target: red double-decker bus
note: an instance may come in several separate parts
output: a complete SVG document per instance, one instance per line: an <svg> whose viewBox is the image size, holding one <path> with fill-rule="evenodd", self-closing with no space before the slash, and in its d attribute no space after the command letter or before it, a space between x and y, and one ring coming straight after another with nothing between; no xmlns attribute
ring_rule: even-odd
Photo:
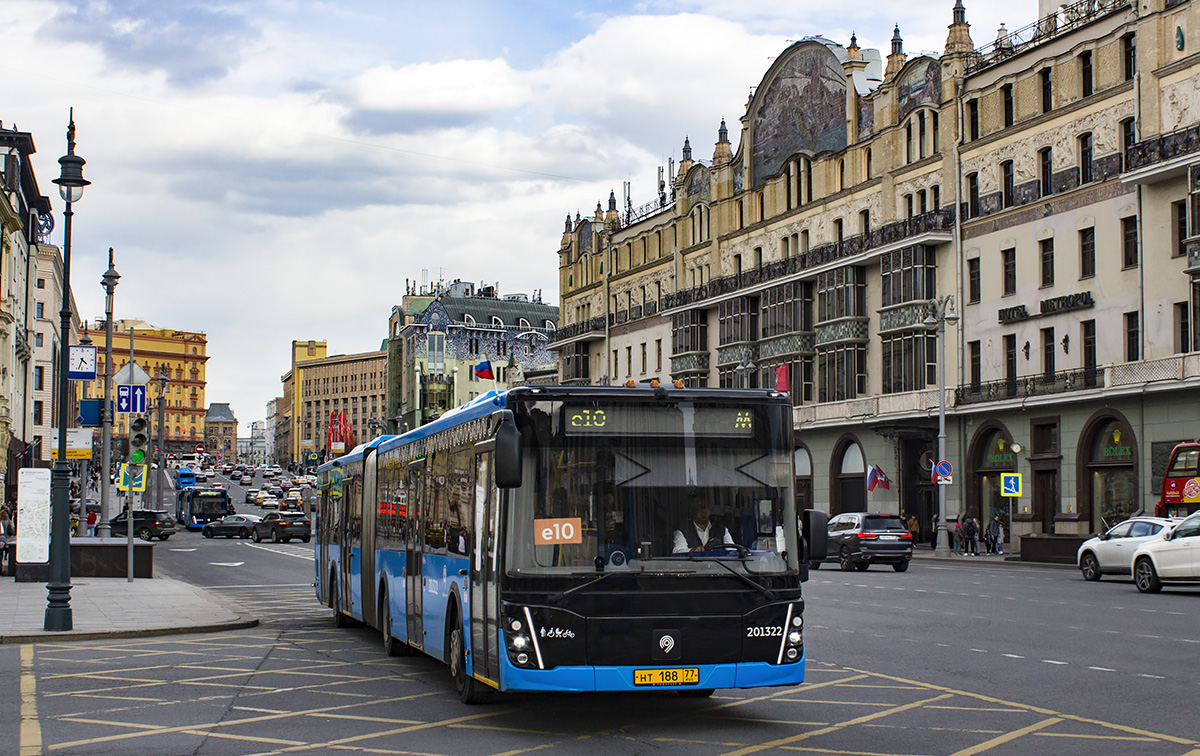
<svg viewBox="0 0 1200 756"><path fill-rule="evenodd" d="M1178 443L1172 451L1162 484L1160 499L1156 506L1156 515L1162 517L1183 517L1200 509L1200 441Z"/></svg>

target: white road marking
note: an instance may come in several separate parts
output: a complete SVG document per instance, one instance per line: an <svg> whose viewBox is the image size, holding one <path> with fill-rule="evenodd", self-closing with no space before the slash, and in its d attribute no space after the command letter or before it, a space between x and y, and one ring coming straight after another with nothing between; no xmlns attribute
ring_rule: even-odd
<svg viewBox="0 0 1200 756"><path fill-rule="evenodd" d="M241 566L245 564L245 562L221 562L217 563L208 563L213 566L237 567Z"/></svg>
<svg viewBox="0 0 1200 756"><path fill-rule="evenodd" d="M192 552L198 550L195 548L171 548L170 550L174 552Z"/></svg>
<svg viewBox="0 0 1200 756"><path fill-rule="evenodd" d="M1142 673L1139 673L1138 676L1145 678L1162 680L1167 678L1162 676Z"/></svg>
<svg viewBox="0 0 1200 756"><path fill-rule="evenodd" d="M1042 659L1040 662L1055 665L1068 665L1068 662L1059 661L1055 660Z"/></svg>
<svg viewBox="0 0 1200 756"><path fill-rule="evenodd" d="M1008 658L1019 659L1024 659L1025 657L1021 655L1012 654L1006 653L1002 655Z"/></svg>
<svg viewBox="0 0 1200 756"><path fill-rule="evenodd" d="M1088 669L1096 671L1109 672L1115 672L1116 670L1111 668L1107 668L1095 666L1089 666Z"/></svg>

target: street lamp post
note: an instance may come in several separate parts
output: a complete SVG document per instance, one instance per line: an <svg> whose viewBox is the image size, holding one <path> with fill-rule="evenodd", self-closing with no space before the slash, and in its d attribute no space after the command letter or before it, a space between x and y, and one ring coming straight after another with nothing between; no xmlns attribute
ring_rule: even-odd
<svg viewBox="0 0 1200 756"><path fill-rule="evenodd" d="M747 355L744 361L739 363L734 369L739 377L742 388L749 388L749 379L752 372L757 367Z"/></svg>
<svg viewBox="0 0 1200 756"><path fill-rule="evenodd" d="M113 310L114 290L120 279L113 262L113 248L109 248L109 267L102 277L101 283L106 292L106 337L104 379L104 391L102 404L101 501L101 510L97 533L101 538L110 535L109 518L113 515L110 510L111 464L111 447L113 420L112 413L112 374Z"/></svg>
<svg viewBox="0 0 1200 756"><path fill-rule="evenodd" d="M58 454L52 473L52 508L50 554L50 581L48 585L48 602L44 617L44 631L67 631L74 628L70 603L70 512L69 508L70 466L66 457L67 424L72 415L69 408L68 353L72 311L71 306L70 274L73 203L81 198L85 187L91 183L82 176L83 158L75 155L75 128L72 109L67 133L68 153L59 159L62 174L52 182L59 185L60 194L65 202L64 219L63 278L62 305L60 309L60 346L58 414Z"/></svg>
<svg viewBox="0 0 1200 756"><path fill-rule="evenodd" d="M949 294L942 297L929 300L930 313L922 323L926 328L937 332L938 352L938 382L939 414L938 457L935 465L946 458L945 403L945 328L947 323L954 325L960 317L953 310L954 295ZM946 515L946 486L938 482L938 528L941 532L937 534L935 556L946 557L950 556L949 531Z"/></svg>

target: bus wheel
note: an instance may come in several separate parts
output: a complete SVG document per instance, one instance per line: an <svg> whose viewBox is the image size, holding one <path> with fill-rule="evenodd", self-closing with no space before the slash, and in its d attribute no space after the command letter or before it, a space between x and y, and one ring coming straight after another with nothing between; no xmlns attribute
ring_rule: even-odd
<svg viewBox="0 0 1200 756"><path fill-rule="evenodd" d="M712 696L714 692L714 689L688 689L686 690L679 690L678 693L680 697L691 698L706 698Z"/></svg>
<svg viewBox="0 0 1200 756"><path fill-rule="evenodd" d="M380 627L382 635L382 642L384 653L388 656L410 656L409 646L395 638L391 632L391 625L390 604L385 590L381 593L380 610Z"/></svg>
<svg viewBox="0 0 1200 756"><path fill-rule="evenodd" d="M347 617L341 612L340 595L336 581L331 578L330 585L330 592L329 603L332 609L333 615L333 624L335 628L345 628L348 624Z"/></svg>
<svg viewBox="0 0 1200 756"><path fill-rule="evenodd" d="M465 646L461 624L456 615L451 614L452 627L449 633L449 656L448 660L451 674L454 680L456 691L462 703L470 705L486 702L486 694L482 685L467 674L465 667Z"/></svg>

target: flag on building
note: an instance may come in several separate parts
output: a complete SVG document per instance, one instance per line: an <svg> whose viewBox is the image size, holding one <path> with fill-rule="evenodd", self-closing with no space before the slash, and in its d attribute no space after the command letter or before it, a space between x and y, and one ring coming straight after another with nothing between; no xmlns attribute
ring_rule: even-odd
<svg viewBox="0 0 1200 756"><path fill-rule="evenodd" d="M789 369L789 365L785 363L774 368L776 380L775 390L780 392L787 393L790 391Z"/></svg>
<svg viewBox="0 0 1200 756"><path fill-rule="evenodd" d="M867 471L867 491L873 491L877 486L886 490L890 490L890 482L883 470L875 465L869 465Z"/></svg>
<svg viewBox="0 0 1200 756"><path fill-rule="evenodd" d="M485 359L484 361L475 366L475 372L477 377L482 379L495 380L494 374L490 359Z"/></svg>

